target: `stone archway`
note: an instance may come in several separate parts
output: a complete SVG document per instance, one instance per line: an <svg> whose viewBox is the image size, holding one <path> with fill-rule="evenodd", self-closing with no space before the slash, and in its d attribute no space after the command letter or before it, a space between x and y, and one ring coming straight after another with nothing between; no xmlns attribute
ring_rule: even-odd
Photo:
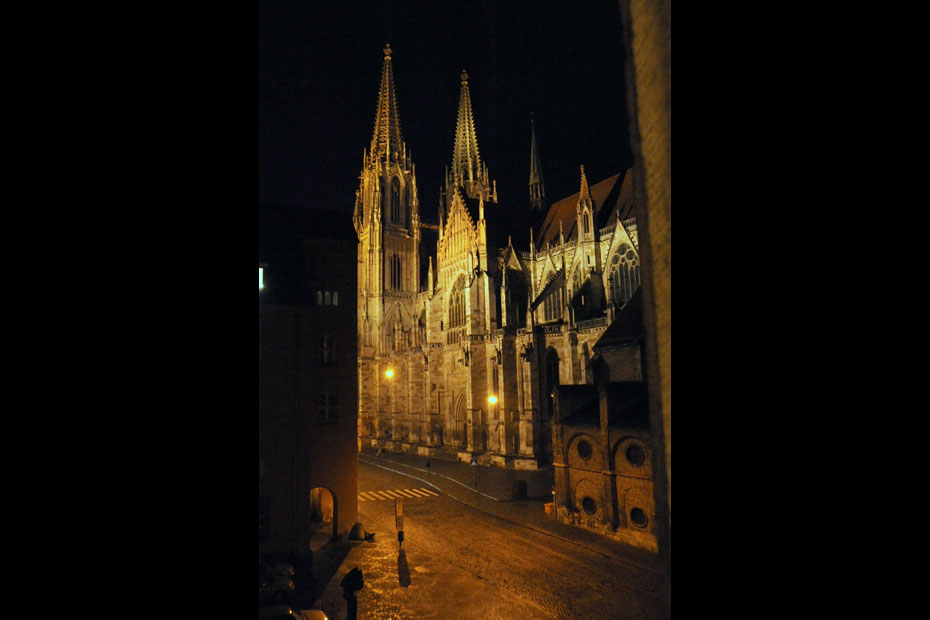
<svg viewBox="0 0 930 620"><path fill-rule="evenodd" d="M310 546L312 550L316 550L338 535L337 497L329 488L318 486L311 489L309 498L310 506Z"/></svg>

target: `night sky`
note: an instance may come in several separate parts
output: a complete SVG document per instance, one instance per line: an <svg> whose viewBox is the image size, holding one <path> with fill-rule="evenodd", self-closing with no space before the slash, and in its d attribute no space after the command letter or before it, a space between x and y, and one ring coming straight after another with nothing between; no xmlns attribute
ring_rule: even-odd
<svg viewBox="0 0 930 620"><path fill-rule="evenodd" d="M528 203L530 112L535 113L536 131L549 202L579 191L579 165L583 163L592 184L631 165L624 94L624 59L619 11L615 0L554 1L424 0L367 2L327 0L267 0L259 5L259 202L351 212L364 150L371 139L385 43L390 43L403 135L416 166L422 217L434 222L443 170L451 159L462 69L467 69L480 154L497 184L502 205Z"/></svg>

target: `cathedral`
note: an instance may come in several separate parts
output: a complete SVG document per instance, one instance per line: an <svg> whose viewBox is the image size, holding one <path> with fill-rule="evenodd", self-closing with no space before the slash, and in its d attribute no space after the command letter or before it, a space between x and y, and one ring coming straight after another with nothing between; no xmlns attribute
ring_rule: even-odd
<svg viewBox="0 0 930 620"><path fill-rule="evenodd" d="M558 459L553 449L555 403L560 385L593 385L594 346L638 290L640 279L637 231L633 210L632 176L629 170L590 184L580 165L578 193L548 205L533 125L530 134L529 190L525 204L509 205L498 203L497 184L479 152L467 72L462 71L452 162L426 164L447 166L437 209L424 218L418 194L415 165L402 136L390 46L385 47L372 139L364 154L352 219L358 238L358 446L429 455L442 454L469 462L522 469L548 468ZM638 348L630 379L641 381Z"/></svg>

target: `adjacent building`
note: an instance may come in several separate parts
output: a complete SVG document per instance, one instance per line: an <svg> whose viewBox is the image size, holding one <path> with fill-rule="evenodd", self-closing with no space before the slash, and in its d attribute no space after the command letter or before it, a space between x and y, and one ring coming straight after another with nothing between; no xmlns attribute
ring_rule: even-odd
<svg viewBox="0 0 930 620"><path fill-rule="evenodd" d="M260 208L259 266L260 270L259 309L259 554L286 556L298 561L309 556L310 534L324 522L334 536L345 536L357 521L357 461L356 442L358 389L354 370L357 357L355 314L356 240L349 223L327 213L265 205Z"/></svg>
<svg viewBox="0 0 930 620"><path fill-rule="evenodd" d="M591 364L593 383L583 385L560 385L556 388L553 442L555 457L555 501L557 514L560 520L653 552L657 551L656 524L653 477L653 439L650 429L647 393L642 371L642 355L644 336L642 321L642 295L638 290L594 346Z"/></svg>

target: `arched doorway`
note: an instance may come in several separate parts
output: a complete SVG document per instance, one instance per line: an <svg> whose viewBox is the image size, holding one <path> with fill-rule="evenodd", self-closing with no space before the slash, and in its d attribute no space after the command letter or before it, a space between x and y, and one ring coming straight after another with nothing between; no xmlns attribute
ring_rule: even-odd
<svg viewBox="0 0 930 620"><path fill-rule="evenodd" d="M320 486L310 490L310 549L315 551L337 536L338 528L336 507L337 503L335 495L328 488Z"/></svg>

